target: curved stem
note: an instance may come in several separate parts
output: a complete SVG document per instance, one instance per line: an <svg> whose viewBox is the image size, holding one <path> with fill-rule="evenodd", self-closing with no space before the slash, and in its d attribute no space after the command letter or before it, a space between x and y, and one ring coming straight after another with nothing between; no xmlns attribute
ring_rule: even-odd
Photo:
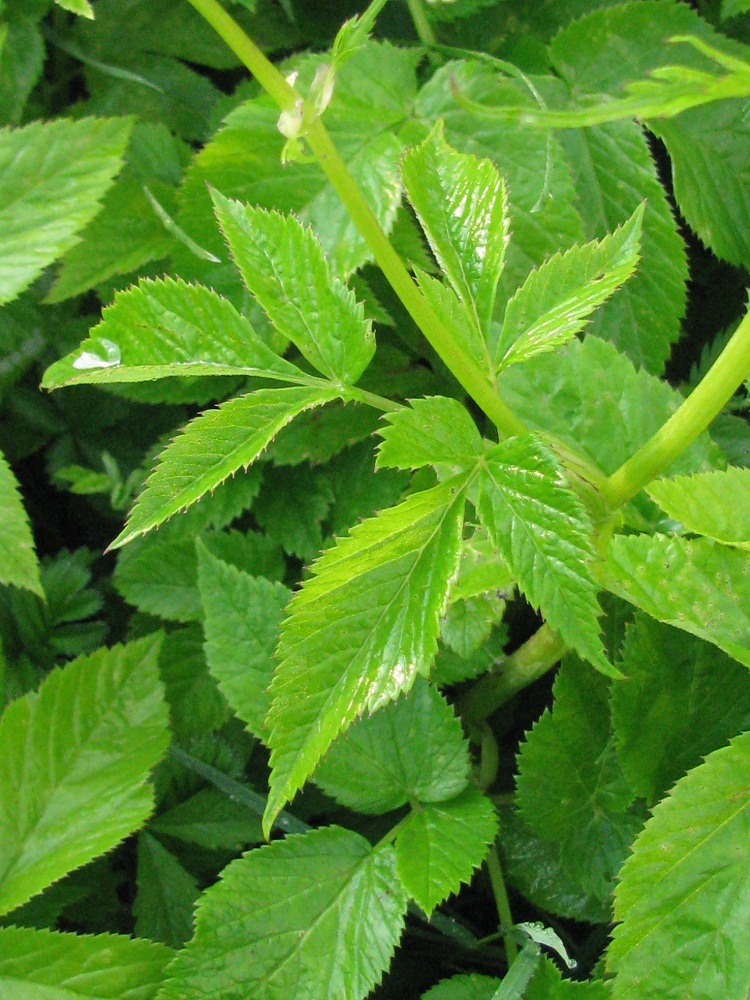
<svg viewBox="0 0 750 1000"><path fill-rule="evenodd" d="M667 468L709 425L720 412L750 372L750 312L748 312L717 360L703 379L667 422L626 462L602 484L601 494L613 510L625 503Z"/></svg>
<svg viewBox="0 0 750 1000"><path fill-rule="evenodd" d="M316 118L305 137L309 146L371 252L375 260L409 314L426 338L466 391L504 436L525 433L526 427L498 396L485 372L463 349L437 315L419 290L376 219L362 193L334 145L321 120ZM301 97L215 0L187 0L214 28L283 111L299 105ZM309 121L315 116L310 112Z"/></svg>

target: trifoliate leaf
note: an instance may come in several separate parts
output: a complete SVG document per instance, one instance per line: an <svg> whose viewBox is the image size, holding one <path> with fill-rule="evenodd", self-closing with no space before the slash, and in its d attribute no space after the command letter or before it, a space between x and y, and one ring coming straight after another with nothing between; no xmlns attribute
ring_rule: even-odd
<svg viewBox="0 0 750 1000"><path fill-rule="evenodd" d="M617 758L611 730L608 682L576 658L568 657L555 681L553 710L544 713L528 735L519 753L516 802L521 816L540 837L561 842L561 861L563 869L588 892L605 901L612 889L613 880L640 822L626 811L634 797Z"/></svg>
<svg viewBox="0 0 750 1000"><path fill-rule="evenodd" d="M34 549L34 543L28 519L18 489L17 480L0 451L0 584L8 584L21 588L28 589L41 596L43 594L38 561Z"/></svg>
<svg viewBox="0 0 750 1000"><path fill-rule="evenodd" d="M279 663L271 688L272 705L269 716L272 774L266 821L269 829L274 817L310 775L336 736L365 711L373 712L409 690L419 674L427 675L435 655L439 622L459 559L465 497L465 478L458 477L414 496L358 526L310 567L313 574L290 603L277 654Z"/></svg>
<svg viewBox="0 0 750 1000"><path fill-rule="evenodd" d="M215 409L206 411L190 423L176 440L166 448L131 513L126 526L110 547L118 547L159 525L179 511L185 509L221 484L231 475L253 463L262 453L278 431L306 409L323 405L336 397L336 390L323 387L264 389L230 400Z"/></svg>
<svg viewBox="0 0 750 1000"><path fill-rule="evenodd" d="M732 736L750 728L750 676L747 669L712 645L639 613L629 629L623 649L621 666L628 682L613 685L612 706L618 756L631 787L651 805L658 801L677 779L699 764L704 756L727 743Z"/></svg>
<svg viewBox="0 0 750 1000"><path fill-rule="evenodd" d="M265 739L264 723L270 702L267 691L273 668L273 654L284 609L291 595L285 586L259 576L253 577L211 554L202 543L198 541L198 580L205 619L206 655L210 671L230 705L255 736Z"/></svg>
<svg viewBox="0 0 750 1000"><path fill-rule="evenodd" d="M93 1000L112 996L112 986L115 982L120 996L129 1000L151 1000L157 993L172 952L161 944L110 934L89 935L67 934L21 927L2 927L0 931L0 984L5 1000L44 1000L52 996L69 1000Z"/></svg>
<svg viewBox="0 0 750 1000"><path fill-rule="evenodd" d="M750 981L750 953L746 947L746 930L750 909L750 845L746 833L750 811L750 734L744 734L714 753L677 783L671 794L656 807L621 871L615 898L615 917L617 922L607 960L609 970L614 973L613 995L616 1000L641 996L646 982L649 996L664 1000L675 998L720 996L729 1000L744 1000Z"/></svg>
<svg viewBox="0 0 750 1000"><path fill-rule="evenodd" d="M445 140L442 121L438 123L425 141L408 152L402 161L401 174L409 198L418 216L434 254L458 296L473 327L482 338L488 338L498 282L504 265L505 251L509 236L508 200L505 182L492 162L452 149ZM488 360L486 355L475 359L480 364Z"/></svg>
<svg viewBox="0 0 750 1000"><path fill-rule="evenodd" d="M143 823L153 807L153 793L146 783L150 769L158 762L168 743L168 718L157 667L159 641L152 637L80 658L50 674L38 691L9 704L0 722L0 913L10 912L57 879L114 846Z"/></svg>
<svg viewBox="0 0 750 1000"><path fill-rule="evenodd" d="M618 536L613 539L607 553L602 582L607 589L647 612L652 617L686 631L715 645L745 665L750 667L750 553L716 544L706 539L689 540L657 534L652 536Z"/></svg>
<svg viewBox="0 0 750 1000"><path fill-rule="evenodd" d="M377 468L389 467L403 469L415 469L428 465L435 465L464 467L474 464L483 451L483 442L476 425L465 408L456 399L440 396L431 396L421 399L409 400L411 406L385 415L386 425L377 431L382 439L378 449Z"/></svg>
<svg viewBox="0 0 750 1000"><path fill-rule="evenodd" d="M282 996L304 996L312 1000L364 1000L387 968L402 929L407 900L396 874L393 847L375 849L360 835L334 826L300 836L293 836L253 851L226 867L219 882L204 894L197 909L195 937L171 964L168 979L160 995L163 1000L179 1000L198 991L205 1000L270 1000Z"/></svg>
<svg viewBox="0 0 750 1000"><path fill-rule="evenodd" d="M18 130L0 129L0 304L11 301L37 278L45 268L76 242L75 234L85 226L99 209L101 200L121 166L132 123L126 119L89 118L76 121L62 119L45 123L35 122Z"/></svg>
<svg viewBox="0 0 750 1000"><path fill-rule="evenodd" d="M310 380L299 369L274 353L259 337L248 320L237 312L230 302L206 288L167 278L163 280L141 280L139 284L117 294L113 304L104 310L101 321L79 348L50 367L45 374L42 387L51 389L80 383L101 384L147 381L170 377L232 375L260 376L277 380L304 383Z"/></svg>
<svg viewBox="0 0 750 1000"><path fill-rule="evenodd" d="M360 719L334 743L315 773L315 782L328 794L344 805L361 812L380 814L396 809L408 802L436 803L453 798L465 789L469 779L469 753L459 720L440 694L425 680L418 678L410 693L372 715Z"/></svg>
<svg viewBox="0 0 750 1000"><path fill-rule="evenodd" d="M549 449L532 436L508 439L488 452L478 476L479 492L477 508L481 520L518 582L519 587L533 606L539 608L550 625L571 646L603 672L613 674L613 669L605 657L597 620L600 610L596 596L598 589L590 568L593 553L590 521L580 501L561 481L560 467Z"/></svg>
<svg viewBox="0 0 750 1000"><path fill-rule="evenodd" d="M554 256L532 272L507 305L495 354L496 364L499 369L528 360L535 355L556 349L582 330L588 318L633 272L637 266L643 210L643 205L634 212L629 221L599 242L595 241Z"/></svg>
<svg viewBox="0 0 750 1000"><path fill-rule="evenodd" d="M672 518L680 522L686 531L703 535L729 545L750 548L750 469L730 468L726 470L697 475L655 480L647 488L648 495Z"/></svg>
<svg viewBox="0 0 750 1000"><path fill-rule="evenodd" d="M199 894L197 881L180 863L177 858L147 831L141 831L138 838L137 892L133 905L133 911L136 918L135 929L136 936L161 942L173 948L181 948L192 935L192 911Z"/></svg>
<svg viewBox="0 0 750 1000"><path fill-rule="evenodd" d="M293 342L308 361L329 380L342 384L355 384L376 351L371 321L365 319L364 309L347 285L332 275L320 243L311 229L303 227L296 217L242 205L213 191L212 195L219 223L247 287L260 304L279 333Z"/></svg>
<svg viewBox="0 0 750 1000"><path fill-rule="evenodd" d="M474 870L480 866L497 832L497 815L490 800L472 787L458 797L438 804L420 804L414 807L407 823L399 832L396 842L396 864L399 877L406 890L424 912L429 915L435 907L450 895L457 892L462 884L470 881Z"/></svg>
<svg viewBox="0 0 750 1000"><path fill-rule="evenodd" d="M250 844L257 844L263 841L260 817L253 814L244 804L237 802L215 788L204 788L170 810L160 815L149 823L149 829L175 839L202 847L212 851L223 850L238 852Z"/></svg>

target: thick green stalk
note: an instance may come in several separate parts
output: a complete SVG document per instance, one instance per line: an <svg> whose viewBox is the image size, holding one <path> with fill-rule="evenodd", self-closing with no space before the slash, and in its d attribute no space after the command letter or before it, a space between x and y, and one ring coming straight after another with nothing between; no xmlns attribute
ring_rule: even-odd
<svg viewBox="0 0 750 1000"><path fill-rule="evenodd" d="M750 310L716 361L704 378L667 422L626 462L602 484L600 492L613 511L632 498L645 486L669 467L680 454L703 432L720 412L750 372Z"/></svg>
<svg viewBox="0 0 750 1000"><path fill-rule="evenodd" d="M487 376L480 367L459 345L420 292L378 222L331 140L321 120L316 119L305 137L318 162L342 201L350 217L365 241L375 260L409 314L440 357L449 368L462 386L495 425L500 433L506 436L525 432L525 426L500 399ZM283 111L298 106L300 96L219 4L216 0L188 0L192 5L213 27ZM303 120L313 120L311 109L304 108Z"/></svg>
<svg viewBox="0 0 750 1000"><path fill-rule="evenodd" d="M422 0L407 0L410 13L417 33L423 45L428 49L434 47L437 43L437 39L427 18L422 4Z"/></svg>

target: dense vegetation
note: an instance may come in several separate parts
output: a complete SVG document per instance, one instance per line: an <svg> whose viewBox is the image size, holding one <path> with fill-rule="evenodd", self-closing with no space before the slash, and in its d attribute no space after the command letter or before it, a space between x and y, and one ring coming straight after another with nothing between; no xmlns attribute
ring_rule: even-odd
<svg viewBox="0 0 750 1000"><path fill-rule="evenodd" d="M367 996L440 1000L746 1000L750 992L750 511L749 336L745 289L750 259L750 1L378 0L371 4L276 0L0 0L0 709L0 995L6 1000L358 1000Z"/></svg>

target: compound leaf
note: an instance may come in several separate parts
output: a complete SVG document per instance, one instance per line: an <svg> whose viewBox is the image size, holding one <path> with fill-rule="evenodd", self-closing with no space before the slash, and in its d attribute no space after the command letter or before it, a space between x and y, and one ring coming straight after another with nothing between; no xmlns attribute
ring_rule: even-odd
<svg viewBox="0 0 750 1000"><path fill-rule="evenodd" d="M660 803L633 846L633 852L623 867L615 896L615 916L618 922L608 956L608 967L615 975L612 994L616 1000L643 996L643 982L648 984L648 996L664 1000L689 996L745 1000L750 982L750 954L746 947L746 930L750 909L750 845L746 833L750 819L750 733L745 733L715 752L678 782L668 797Z"/></svg>
<svg viewBox="0 0 750 1000"><path fill-rule="evenodd" d="M458 891L462 883L469 882L474 871L482 862L497 833L497 815L491 801L472 787L456 798L443 802L416 806L396 839L396 862L398 875L407 892L427 915L450 895Z"/></svg>
<svg viewBox="0 0 750 1000"><path fill-rule="evenodd" d="M563 254L557 254L531 273L507 305L495 356L498 369L525 361L537 354L554 350L582 330L588 317L634 272L638 259L643 209L640 205L626 223L602 240L571 248Z"/></svg>
<svg viewBox="0 0 750 1000"><path fill-rule="evenodd" d="M302 411L327 403L337 397L336 389L321 387L291 387L276 389L262 389L250 394L232 399L217 408L205 412L191 422L163 452L158 465L148 480L130 515L126 526L110 547L118 547L159 525L179 511L185 509L215 488L240 469L246 468L259 457L277 433Z"/></svg>
<svg viewBox="0 0 750 1000"><path fill-rule="evenodd" d="M657 534L653 536L616 536L608 549L602 582L607 589L640 608L656 619L684 630L717 646L746 666L750 666L750 555L742 550L717 545L706 539L689 540Z"/></svg>
<svg viewBox="0 0 750 1000"><path fill-rule="evenodd" d="M163 280L141 280L139 284L117 294L113 304L104 310L101 321L77 350L50 367L44 375L43 387L51 389L80 383L99 384L147 381L175 376L247 375L303 383L309 380L297 367L276 355L258 336L248 319L238 313L229 301L206 288L167 278Z"/></svg>
<svg viewBox="0 0 750 1000"><path fill-rule="evenodd" d="M61 1000L99 1000L111 997L114 982L119 996L128 1000L152 1000L162 982L164 971L172 955L169 949L160 944L111 934L90 935L66 934L24 927L2 927L0 931L0 987L5 1000L47 1000L52 997Z"/></svg>
<svg viewBox="0 0 750 1000"><path fill-rule="evenodd" d="M185 996L199 994L207 1000L271 1000L283 996L304 996L310 1000L364 1000L389 964L403 926L406 898L395 872L393 847L374 849L360 834L330 826L304 835L291 836L250 852L224 869L220 881L206 892L198 905L195 937L173 962L159 1000L180 1000Z"/></svg>
<svg viewBox="0 0 750 1000"><path fill-rule="evenodd" d="M43 594L38 561L34 549L34 543L28 519L19 493L16 479L0 451L0 584L8 584L21 588L28 589L41 596Z"/></svg>
<svg viewBox="0 0 750 1000"><path fill-rule="evenodd" d="M372 715L360 719L334 743L315 773L315 782L328 794L347 807L362 812L378 814L396 809L410 801L436 803L453 798L465 789L469 779L469 753L459 720L443 698L425 679L417 678L410 693Z"/></svg>
<svg viewBox="0 0 750 1000"><path fill-rule="evenodd" d="M590 521L581 503L572 491L561 483L558 462L548 448L532 436L511 438L492 448L479 468L478 483L479 493L477 509L481 519L528 600L541 611L551 626L571 646L603 672L613 674L613 669L606 657L599 633L598 618L600 611L596 596L598 589L589 565L593 555Z"/></svg>
<svg viewBox="0 0 750 1000"><path fill-rule="evenodd" d="M132 123L129 119L88 118L75 121L63 119L44 123L36 122L19 129L0 129L0 304L11 301L40 275L46 266L75 244L77 234L99 210L101 199L121 167Z"/></svg>
<svg viewBox="0 0 750 1000"><path fill-rule="evenodd" d="M750 548L750 469L740 468L729 468L725 470L696 475L655 480L647 488L648 495L672 518L680 522L686 531L703 535L725 544Z"/></svg>
<svg viewBox="0 0 750 1000"><path fill-rule="evenodd" d="M419 674L427 675L436 652L439 622L460 557L466 478L457 477L432 489L414 494L402 503L361 524L310 567L313 574L290 603L277 654L279 663L271 688L272 704L269 717L272 774L265 826L269 830L276 815L310 775L338 733L368 709L371 713L409 690Z"/></svg>
<svg viewBox="0 0 750 1000"><path fill-rule="evenodd" d="M0 722L0 913L7 913L73 869L108 850L141 825L153 808L153 793L146 783L150 769L157 763L168 745L168 716L158 672L159 639L151 637L81 657L49 675L38 691L10 703Z"/></svg>
<svg viewBox="0 0 750 1000"><path fill-rule="evenodd" d="M383 416L388 425L378 430L381 439L376 464L377 468L389 467L403 469L415 469L428 465L466 466L474 463L483 451L482 439L473 420L464 406L454 399L441 396L430 396L422 399L409 400L410 406Z"/></svg>
<svg viewBox="0 0 750 1000"><path fill-rule="evenodd" d="M364 308L347 285L332 275L320 243L311 229L304 227L295 217L248 206L232 201L213 191L212 195L219 223L247 287L260 304L279 333L293 342L310 364L332 381L342 384L355 384L376 351L371 322L365 318Z"/></svg>
<svg viewBox="0 0 750 1000"><path fill-rule="evenodd" d="M265 739L264 722L270 703L267 690L272 674L274 652L284 609L291 594L282 584L249 574L216 557L199 540L198 545L198 580L205 619L204 623L206 657L210 671L229 704L257 738Z"/></svg>
<svg viewBox="0 0 750 1000"><path fill-rule="evenodd" d="M508 198L505 182L492 162L452 149L444 139L443 125L440 120L422 144L408 152L402 161L401 174L410 201L418 216L434 254L462 303L468 317L479 334L488 338L498 283L504 266L505 251L509 236Z"/></svg>

